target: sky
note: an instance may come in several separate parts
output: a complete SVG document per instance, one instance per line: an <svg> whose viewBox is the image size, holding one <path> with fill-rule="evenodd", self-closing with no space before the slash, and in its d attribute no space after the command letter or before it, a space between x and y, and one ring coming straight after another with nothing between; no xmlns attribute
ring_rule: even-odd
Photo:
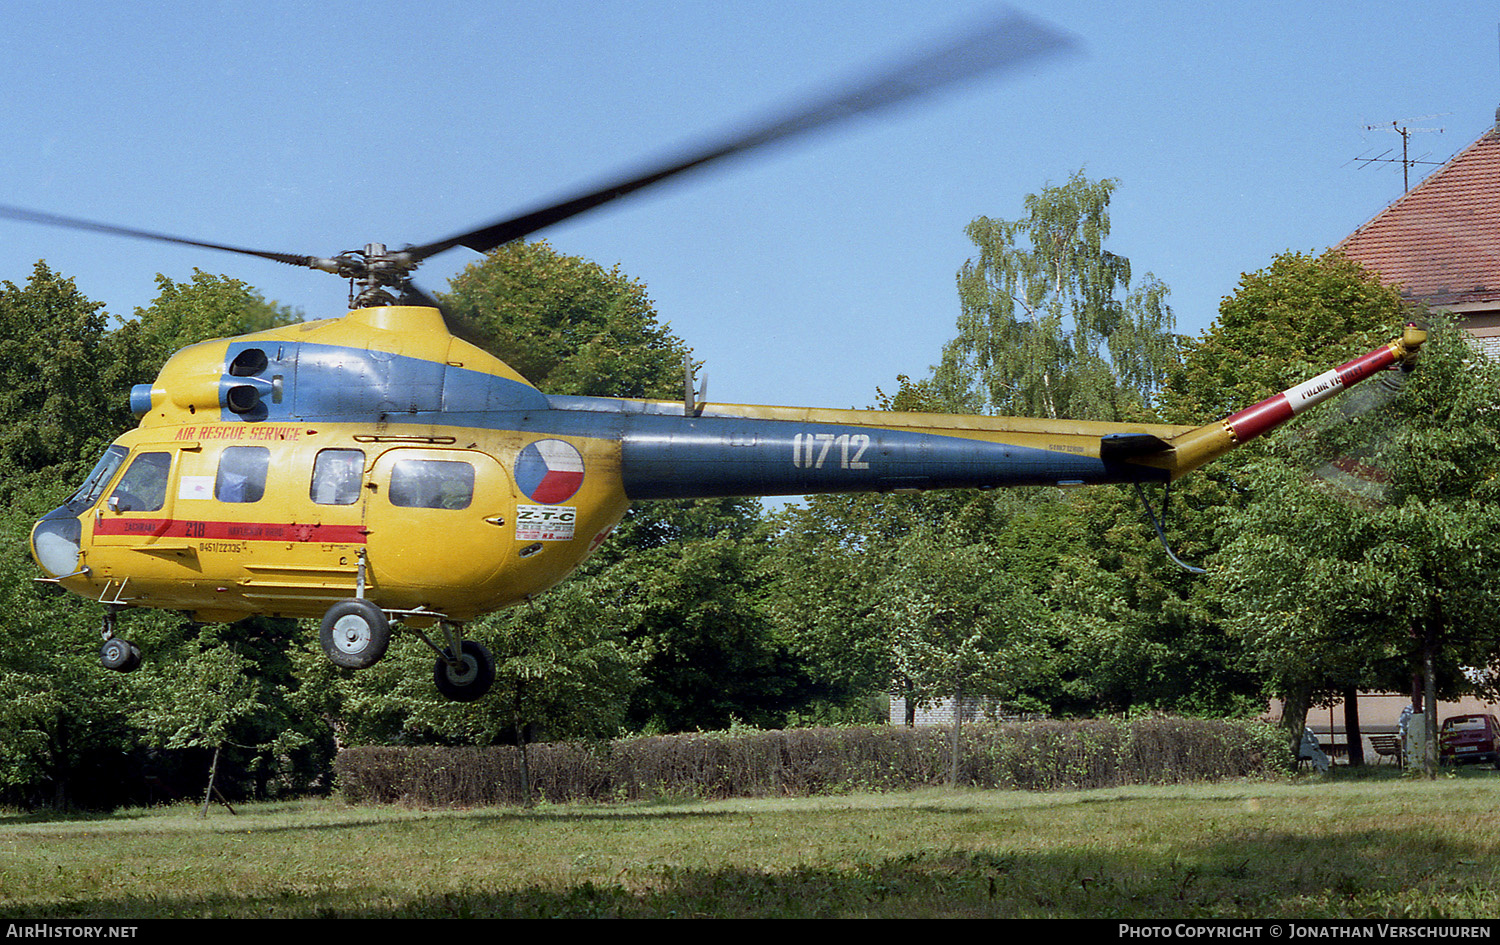
<svg viewBox="0 0 1500 945"><path fill-rule="evenodd" d="M1492 127L1500 100L1500 14L1491 4L1386 2L1130 3L1057 0L1011 7L1074 37L1071 53L663 185L538 234L559 250L615 267L644 283L661 319L704 361L710 401L837 407L868 407L902 375L925 377L955 330L957 271L975 250L963 230L974 217L1019 218L1025 196L1074 175L1117 179L1108 247L1168 285L1179 332L1204 332L1241 278L1286 251L1318 252L1340 240L1402 194L1401 165L1357 160L1401 155L1396 125L1411 128L1411 157L1441 163ZM1004 8L971 0L715 0L556 0L552 2L154 2L146 4L12 0L0 45L0 203L263 250L326 256L372 243L424 243L487 223L664 154ZM224 254L0 220L0 280L23 284L40 258L120 319L153 301L158 273L183 282L197 269L234 276L314 319L343 313L348 286L333 275ZM417 280L435 290L478 256L460 248L426 262ZM1413 184L1437 166L1413 166Z"/></svg>

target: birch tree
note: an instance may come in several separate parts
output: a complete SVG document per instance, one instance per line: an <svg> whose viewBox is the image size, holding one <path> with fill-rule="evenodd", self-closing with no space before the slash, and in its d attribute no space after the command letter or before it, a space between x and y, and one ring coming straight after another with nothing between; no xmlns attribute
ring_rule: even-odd
<svg viewBox="0 0 1500 945"><path fill-rule="evenodd" d="M1049 186L1025 199L1026 216L1011 221L977 217L965 230L980 252L964 264L957 278L961 308L955 337L946 347L934 374L936 386L955 409L971 412L1074 419L1124 419L1152 400L1174 360L1173 316L1167 302L1168 288L1149 273L1133 287L1131 261L1105 247L1110 231L1108 208L1117 180L1090 181L1079 170L1062 186Z"/></svg>

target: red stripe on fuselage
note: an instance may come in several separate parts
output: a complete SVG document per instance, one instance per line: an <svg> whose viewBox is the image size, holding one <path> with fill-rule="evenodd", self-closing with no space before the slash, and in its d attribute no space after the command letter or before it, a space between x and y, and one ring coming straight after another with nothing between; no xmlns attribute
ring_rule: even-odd
<svg viewBox="0 0 1500 945"><path fill-rule="evenodd" d="M366 529L361 525L343 525L304 523L215 522L167 519L130 519L118 517L107 517L95 522L94 532L95 536L131 536L143 538L173 538L254 541L348 543L366 543Z"/></svg>

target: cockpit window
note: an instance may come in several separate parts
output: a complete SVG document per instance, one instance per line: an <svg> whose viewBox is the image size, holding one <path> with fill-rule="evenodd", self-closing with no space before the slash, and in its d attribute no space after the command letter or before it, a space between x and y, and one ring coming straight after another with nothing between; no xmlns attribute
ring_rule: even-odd
<svg viewBox="0 0 1500 945"><path fill-rule="evenodd" d="M71 508L76 507L85 508L93 506L99 499L107 485L123 462L128 452L123 446L110 446L79 488L64 505Z"/></svg>
<svg viewBox="0 0 1500 945"><path fill-rule="evenodd" d="M240 503L258 502L264 495L269 464L269 449L265 447L227 447L220 456L215 483L215 498L223 502Z"/></svg>
<svg viewBox="0 0 1500 945"><path fill-rule="evenodd" d="M393 466L389 494L391 505L413 508L462 509L469 507L473 497L474 481L474 467L466 462L413 459L397 461Z"/></svg>
<svg viewBox="0 0 1500 945"><path fill-rule="evenodd" d="M320 451L315 458L310 493L313 502L323 505L353 505L359 497L364 464L364 452L356 449L326 449Z"/></svg>
<svg viewBox="0 0 1500 945"><path fill-rule="evenodd" d="M170 454L166 452L146 452L138 455L131 463L111 494L107 504L115 511L156 511L164 506L170 468Z"/></svg>

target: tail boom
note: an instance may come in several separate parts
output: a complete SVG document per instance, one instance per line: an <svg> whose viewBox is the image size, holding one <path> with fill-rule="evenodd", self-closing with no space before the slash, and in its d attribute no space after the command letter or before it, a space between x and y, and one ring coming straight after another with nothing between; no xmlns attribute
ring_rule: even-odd
<svg viewBox="0 0 1500 945"><path fill-rule="evenodd" d="M559 415L573 417L578 431L610 426L620 440L618 462L626 496L633 500L1024 486L1172 481L1386 369L1412 362L1427 334L1410 326L1400 339L1219 420L1196 428L1187 426L718 404L711 405L564 397L548 398Z"/></svg>

